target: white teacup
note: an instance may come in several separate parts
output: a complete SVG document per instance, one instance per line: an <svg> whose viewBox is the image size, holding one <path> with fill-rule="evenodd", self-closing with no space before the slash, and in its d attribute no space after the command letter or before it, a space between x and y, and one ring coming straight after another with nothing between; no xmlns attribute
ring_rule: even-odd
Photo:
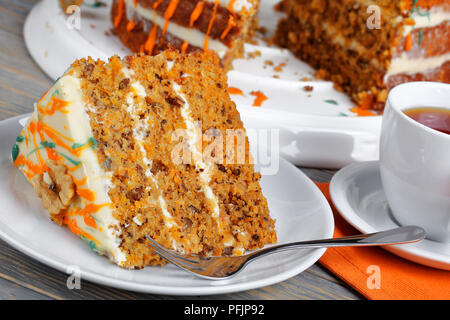
<svg viewBox="0 0 450 320"><path fill-rule="evenodd" d="M403 111L409 109L417 107L434 107L450 109L450 84L427 82L412 82L396 86L389 94L383 117L380 151L380 169L383 187L394 218L402 225L415 225L423 227L427 233L427 238L433 240L441 242L450 242L450 135L435 130L425 126L406 115Z"/></svg>

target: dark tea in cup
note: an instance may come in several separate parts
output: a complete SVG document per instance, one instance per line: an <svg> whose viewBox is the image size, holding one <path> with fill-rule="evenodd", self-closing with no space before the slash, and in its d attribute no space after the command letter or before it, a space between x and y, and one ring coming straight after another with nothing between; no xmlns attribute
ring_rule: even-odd
<svg viewBox="0 0 450 320"><path fill-rule="evenodd" d="M430 107L419 107L405 110L403 112L410 117L416 121L428 127L446 134L450 134L450 109Z"/></svg>

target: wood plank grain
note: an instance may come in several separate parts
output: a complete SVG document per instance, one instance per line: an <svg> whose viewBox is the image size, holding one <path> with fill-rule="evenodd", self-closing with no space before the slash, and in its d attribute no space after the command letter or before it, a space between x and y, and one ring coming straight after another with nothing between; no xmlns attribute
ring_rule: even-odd
<svg viewBox="0 0 450 320"><path fill-rule="evenodd" d="M5 279L0 277L0 300L22 300L26 299L26 300L30 299L35 300L45 300L52 299L47 296L40 294L32 290L26 290L22 284L16 284L15 282L11 281Z"/></svg>
<svg viewBox="0 0 450 320"><path fill-rule="evenodd" d="M81 285L81 290L69 290L66 284L67 274L55 270L32 259L0 240L0 299L157 299L161 300L184 299L224 299L231 300L254 299L361 299L360 295L349 288L339 279L335 277L320 265L316 264L304 272L284 282L268 287L231 294L195 297L181 297L136 293L95 284L82 280ZM23 40L22 29L27 14L37 0L0 0L0 64L0 120L32 111L34 102L38 100L51 84L50 79L43 73L32 59L27 51ZM335 171L325 170L300 168L312 179L319 182L326 182L330 180Z"/></svg>

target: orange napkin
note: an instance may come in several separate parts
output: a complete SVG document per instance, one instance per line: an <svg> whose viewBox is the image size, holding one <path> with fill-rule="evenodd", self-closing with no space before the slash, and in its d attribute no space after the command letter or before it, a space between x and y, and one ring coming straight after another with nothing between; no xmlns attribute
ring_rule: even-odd
<svg viewBox="0 0 450 320"><path fill-rule="evenodd" d="M342 248L329 248L319 261L322 265L344 281L368 299L387 300L417 300L421 299L444 300L450 300L450 271L438 270L415 263L399 257L379 247L371 247L357 248L346 247ZM331 204L335 220L335 228L334 237L348 236L360 233L345 221L339 214L331 202L328 183L316 183Z"/></svg>

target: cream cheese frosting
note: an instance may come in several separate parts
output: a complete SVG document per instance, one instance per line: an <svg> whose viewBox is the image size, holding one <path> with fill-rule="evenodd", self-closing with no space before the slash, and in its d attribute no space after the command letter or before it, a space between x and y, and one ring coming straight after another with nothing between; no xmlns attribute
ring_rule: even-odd
<svg viewBox="0 0 450 320"><path fill-rule="evenodd" d="M109 173L104 171L98 160L95 150L97 146L93 135L81 90L81 80L68 71L50 89L35 106L34 112L21 133L13 150L13 159L31 183L36 174L43 174L45 182L50 185L52 181L44 168L48 160L57 160L58 164L64 165L75 184L77 193L73 201L66 210L64 222L72 231L89 244L91 248L101 254L109 256L115 263L120 264L127 259L119 247L121 242L120 237L121 230L117 220L113 216L111 206L111 200L108 195L111 184L111 177Z"/></svg>
<svg viewBox="0 0 450 320"><path fill-rule="evenodd" d="M414 19L414 25L408 26L410 25L404 27L403 35L405 36L412 32L414 29L434 27L439 25L447 21L450 21L450 11L446 11L441 7L434 7L430 10L423 13L416 10L410 14L409 18Z"/></svg>

